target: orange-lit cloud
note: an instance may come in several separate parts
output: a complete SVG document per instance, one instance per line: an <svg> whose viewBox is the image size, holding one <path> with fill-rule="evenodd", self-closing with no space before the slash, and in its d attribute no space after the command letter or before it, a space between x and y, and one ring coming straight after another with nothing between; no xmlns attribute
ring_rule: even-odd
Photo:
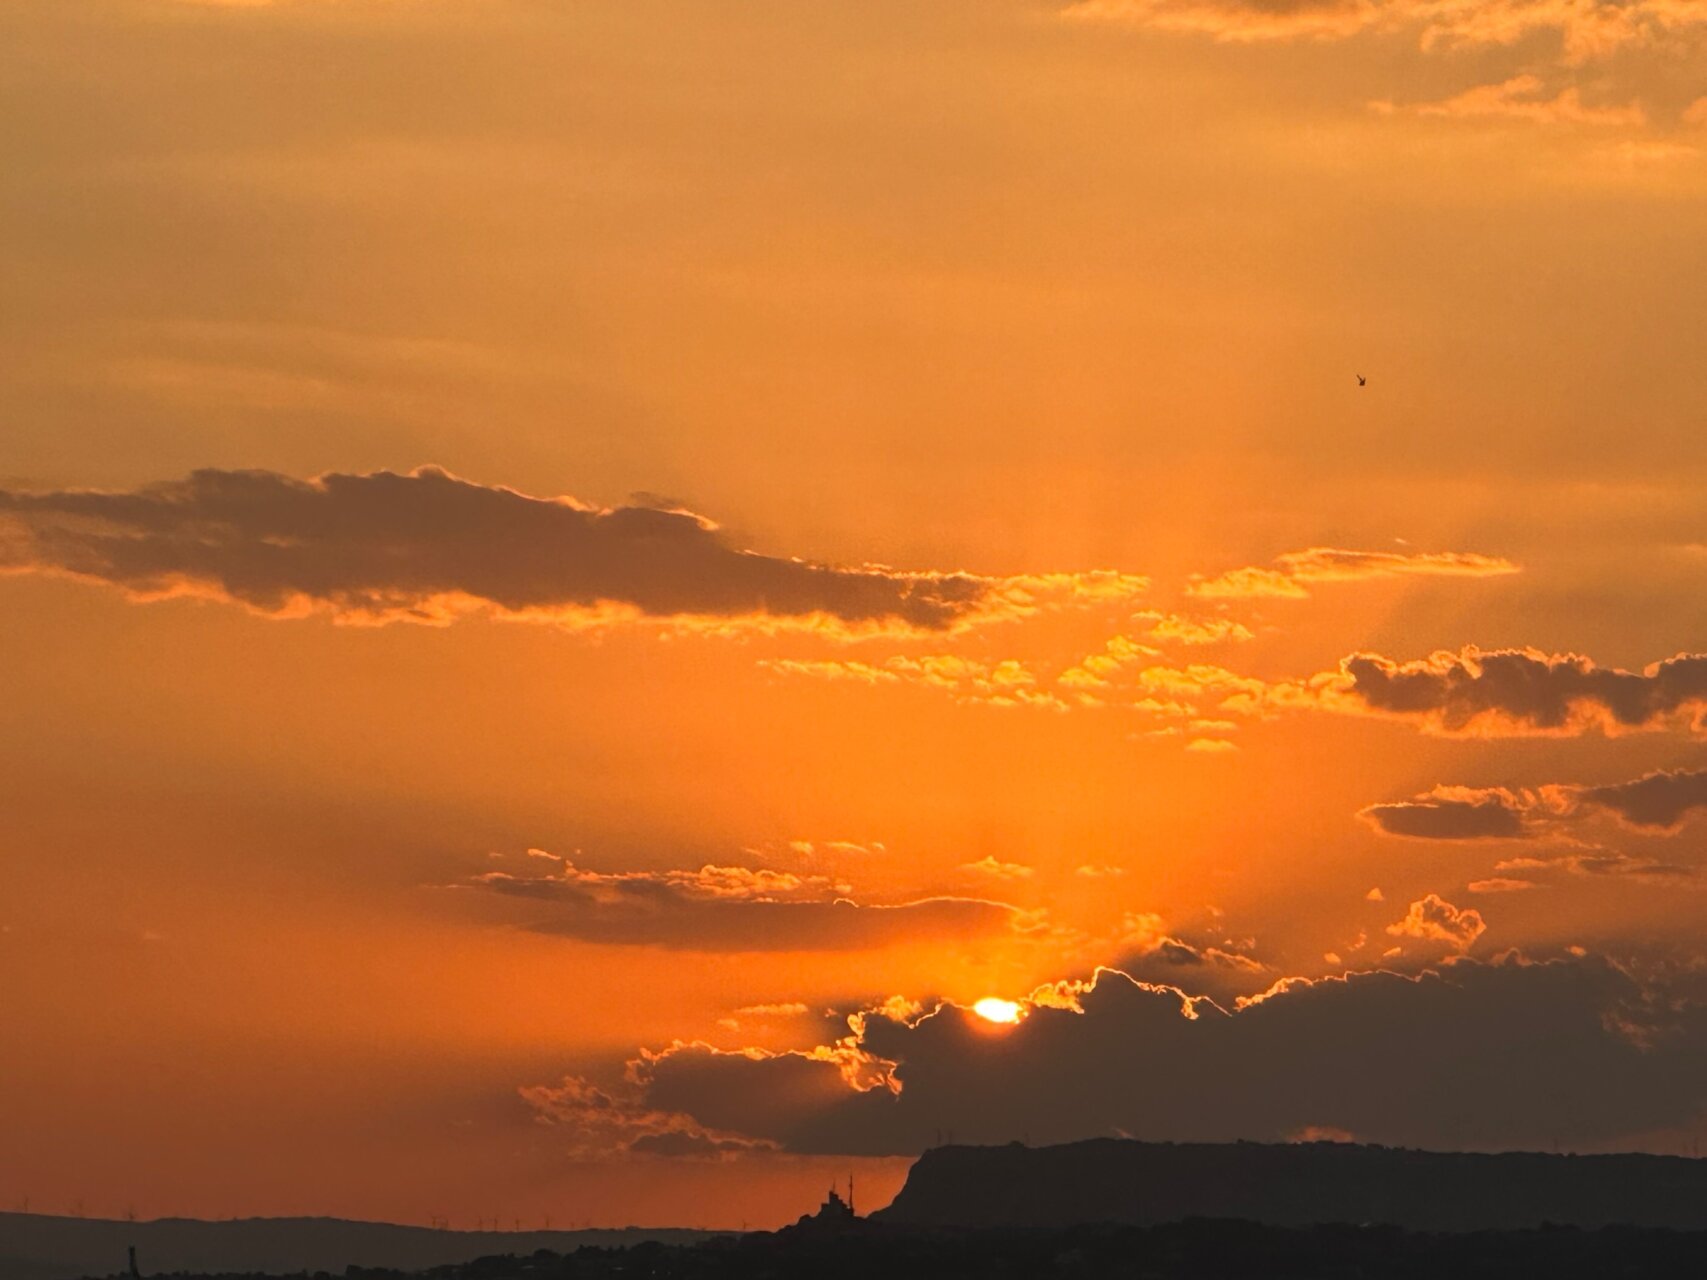
<svg viewBox="0 0 1707 1280"><path fill-rule="evenodd" d="M847 659L760 659L758 667L777 675L869 686L919 686L945 694L958 704L1004 708L1026 707L1061 712L1071 709L1060 695L1041 686L1043 681L1024 663L1011 658L990 662L949 654L917 656L898 655L876 662Z"/></svg>
<svg viewBox="0 0 1707 1280"><path fill-rule="evenodd" d="M1530 880L1505 877L1494 877L1469 882L1466 887L1471 893L1482 894L1495 894L1527 891L1537 886Z"/></svg>
<svg viewBox="0 0 1707 1280"><path fill-rule="evenodd" d="M446 622L472 610L579 626L637 617L705 621L714 628L744 622L855 630L891 629L941 631L976 622L1125 598L1144 590L1144 579L1119 573L1045 574L993 579L960 573L906 572L879 566L840 567L754 553L731 545L712 521L683 509L640 506L600 508L565 497L539 498L422 468L409 473L329 474L305 481L266 471L196 471L189 478L128 492L0 490L0 571L57 573L114 584L141 599L194 596L239 603L260 614L291 617L321 610L344 622Z"/></svg>
<svg viewBox="0 0 1707 1280"><path fill-rule="evenodd" d="M796 1017L806 1015L809 1011L808 1005L795 1001L742 1006L736 1010L739 1015L757 1017Z"/></svg>
<svg viewBox="0 0 1707 1280"><path fill-rule="evenodd" d="M1194 646L1246 641L1254 638L1255 633L1243 623L1224 617L1193 617L1155 612L1147 612L1134 615L1134 621L1146 621L1152 624L1145 633L1148 638L1159 643L1174 642Z"/></svg>
<svg viewBox="0 0 1707 1280"><path fill-rule="evenodd" d="M1444 943L1460 951L1467 950L1486 930L1487 926L1481 914L1473 909L1461 909L1430 892L1420 900L1412 902L1405 917L1387 927L1386 932L1392 936Z"/></svg>
<svg viewBox="0 0 1707 1280"><path fill-rule="evenodd" d="M980 860L962 865L961 869L998 879L1011 880L1030 878L1034 873L1034 869L1024 864L999 860L993 856L987 856Z"/></svg>

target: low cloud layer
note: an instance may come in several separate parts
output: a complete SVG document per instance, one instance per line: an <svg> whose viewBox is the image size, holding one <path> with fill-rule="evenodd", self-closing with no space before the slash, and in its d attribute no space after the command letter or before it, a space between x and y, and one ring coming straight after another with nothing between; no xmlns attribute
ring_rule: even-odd
<svg viewBox="0 0 1707 1280"><path fill-rule="evenodd" d="M756 621L860 629L944 630L982 619L1021 616L1055 604L1125 598L1143 589L1143 579L1117 574L1069 574L993 579L961 573L905 572L878 566L840 567L753 553L733 546L712 522L690 512L658 506L594 507L566 498L537 498L423 468L411 473L329 474L305 481L266 471L197 471L187 478L127 492L0 490L0 571L58 573L110 583L142 599L186 595L230 601L274 617L324 611L345 622L444 622L472 609L579 624L622 617Z"/></svg>
<svg viewBox="0 0 1707 1280"><path fill-rule="evenodd" d="M1370 1142L1476 1149L1607 1143L1685 1123L1707 1102L1707 1018L1700 1007L1658 999L1623 971L1592 957L1533 964L1510 957L1492 964L1460 960L1414 977L1380 971L1284 984L1232 1011L1103 969L1092 983L1045 988L1028 1001L1018 1025L999 1028L952 1004L916 1020L865 1014L849 1040L813 1055L721 1052L702 1045L678 1045L632 1065L647 1107L796 1152L908 1155L952 1132L959 1141L1004 1142L1026 1135L1040 1144L1115 1133L1156 1140L1278 1139L1313 1127L1336 1129Z"/></svg>

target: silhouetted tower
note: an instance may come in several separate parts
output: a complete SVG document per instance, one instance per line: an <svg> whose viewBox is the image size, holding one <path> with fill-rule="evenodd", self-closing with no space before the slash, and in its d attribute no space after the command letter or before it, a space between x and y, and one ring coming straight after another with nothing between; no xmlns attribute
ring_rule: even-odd
<svg viewBox="0 0 1707 1280"><path fill-rule="evenodd" d="M135 1245L128 1246L128 1274L133 1280L137 1280L140 1276L137 1259L137 1251Z"/></svg>
<svg viewBox="0 0 1707 1280"><path fill-rule="evenodd" d="M855 1207L854 1190L854 1178L851 1172L847 1183L849 1187L848 1198L848 1208L850 1215L857 1216L857 1211Z"/></svg>

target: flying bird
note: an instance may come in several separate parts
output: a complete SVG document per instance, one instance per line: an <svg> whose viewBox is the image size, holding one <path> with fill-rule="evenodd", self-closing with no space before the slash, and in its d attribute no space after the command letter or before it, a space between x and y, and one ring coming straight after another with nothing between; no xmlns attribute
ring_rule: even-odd
<svg viewBox="0 0 1707 1280"><path fill-rule="evenodd" d="M1366 385L1366 378L1360 374L1356 375L1358 387L1362 387Z"/></svg>

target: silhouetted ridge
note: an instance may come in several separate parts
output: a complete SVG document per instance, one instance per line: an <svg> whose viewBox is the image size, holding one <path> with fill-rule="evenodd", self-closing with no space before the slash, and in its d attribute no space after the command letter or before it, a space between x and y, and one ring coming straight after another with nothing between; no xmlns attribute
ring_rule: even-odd
<svg viewBox="0 0 1707 1280"><path fill-rule="evenodd" d="M682 1243L703 1239L709 1233L691 1230L638 1228L570 1231L457 1231L326 1218L266 1218L218 1221L173 1218L136 1222L0 1212L0 1280L77 1280L78 1276L127 1274L130 1248L135 1247L141 1274L148 1277L186 1273L332 1272L341 1276L349 1265L413 1270L466 1261L504 1250L530 1253L539 1249L570 1250L587 1245L624 1245L646 1240Z"/></svg>
<svg viewBox="0 0 1707 1280"><path fill-rule="evenodd" d="M1550 1223L1591 1227L1614 1225L1707 1229L1707 1161L1661 1156L1444 1153L1336 1143L1286 1144L1174 1144L1105 1139L1048 1147L942 1147L927 1152L915 1163L897 1200L873 1217L889 1224L934 1227L1054 1228L1097 1223L1147 1225L1199 1217L1239 1219L1285 1227L1329 1223L1384 1223L1431 1231L1514 1230Z"/></svg>

